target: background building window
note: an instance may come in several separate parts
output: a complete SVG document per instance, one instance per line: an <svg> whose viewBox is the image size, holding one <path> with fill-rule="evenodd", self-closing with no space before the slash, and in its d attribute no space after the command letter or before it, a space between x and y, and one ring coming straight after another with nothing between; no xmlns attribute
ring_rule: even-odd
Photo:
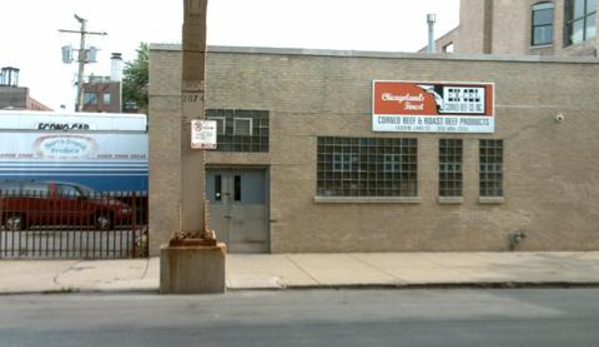
<svg viewBox="0 0 599 347"><path fill-rule="evenodd" d="M109 93L104 93L103 96L103 105L106 105L104 106L110 105L111 101L111 94Z"/></svg>
<svg viewBox="0 0 599 347"><path fill-rule="evenodd" d="M319 137L317 149L318 162L317 167L317 196L368 197L415 197L418 193L417 139L412 139Z"/></svg>
<svg viewBox="0 0 599 347"><path fill-rule="evenodd" d="M97 94L95 93L84 93L84 105L97 105L98 101Z"/></svg>
<svg viewBox="0 0 599 347"><path fill-rule="evenodd" d="M596 25L595 21L596 13L596 0L565 0L565 21L566 41L567 45L579 43L594 37L596 33Z"/></svg>
<svg viewBox="0 0 599 347"><path fill-rule="evenodd" d="M217 120L217 147L216 151L235 152L269 152L269 112L260 110L243 110L221 109L208 109L206 112L207 119Z"/></svg>
<svg viewBox="0 0 599 347"><path fill-rule="evenodd" d="M503 197L503 140L480 140L479 147L479 154L480 168L479 172L480 190L480 196L485 197Z"/></svg>
<svg viewBox="0 0 599 347"><path fill-rule="evenodd" d="M549 2L534 4L532 10L532 45L547 45L553 43L553 32L554 10L554 4Z"/></svg>
<svg viewBox="0 0 599 347"><path fill-rule="evenodd" d="M445 53L454 53L455 49L455 44L452 42L449 43L442 47L442 51Z"/></svg>
<svg viewBox="0 0 599 347"><path fill-rule="evenodd" d="M461 197L462 195L463 178L462 173L463 151L463 141L460 139L439 139L439 196L444 197Z"/></svg>

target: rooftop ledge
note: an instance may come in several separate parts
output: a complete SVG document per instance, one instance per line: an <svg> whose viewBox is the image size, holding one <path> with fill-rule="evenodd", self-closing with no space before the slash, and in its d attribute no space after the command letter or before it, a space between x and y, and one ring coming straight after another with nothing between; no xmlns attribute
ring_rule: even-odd
<svg viewBox="0 0 599 347"><path fill-rule="evenodd" d="M491 54L472 54L438 53L433 54L427 53L414 53L392 52L368 51L338 50L315 49L293 48L247 47L223 46L208 46L208 53L249 54L280 55L310 56L362 58L395 59L413 59L432 60L465 61L514 62L547 63L599 64L599 58L591 57L555 56L525 55L520 56ZM159 51L181 51L181 44L155 44L150 44L150 50Z"/></svg>

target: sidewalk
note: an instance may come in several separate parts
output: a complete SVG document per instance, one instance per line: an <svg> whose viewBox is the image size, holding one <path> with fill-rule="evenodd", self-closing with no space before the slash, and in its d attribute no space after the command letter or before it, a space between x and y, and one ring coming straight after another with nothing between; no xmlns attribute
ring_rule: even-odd
<svg viewBox="0 0 599 347"><path fill-rule="evenodd" d="M402 287L433 287L456 286L490 287L539 286L572 286L599 285L599 252L518 252L514 253L382 253L249 255L231 254L227 256L227 286L229 290L301 288ZM85 261L9 260L0 260L0 294L70 292L159 292L159 258L146 259Z"/></svg>

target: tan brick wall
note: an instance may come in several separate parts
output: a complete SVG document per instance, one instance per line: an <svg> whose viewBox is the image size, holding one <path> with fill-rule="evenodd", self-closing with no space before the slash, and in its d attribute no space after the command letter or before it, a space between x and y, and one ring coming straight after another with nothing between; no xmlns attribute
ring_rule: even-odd
<svg viewBox="0 0 599 347"><path fill-rule="evenodd" d="M181 107L180 98L181 80L180 69L181 63L179 54L153 54L149 66L149 92L151 96L149 102L149 136L150 140L149 149L149 161L150 171L149 188L150 192L149 205L149 223L151 227L150 247L152 255L157 255L161 244L166 243L174 231L179 228L179 214L180 184L181 174L179 169L181 157L180 150L180 133L181 125L180 117Z"/></svg>
<svg viewBox="0 0 599 347"><path fill-rule="evenodd" d="M460 23L458 29L456 48L456 52L464 54L474 54L491 53L486 51L485 50L485 43L491 39L485 29L486 17L486 7L489 6L489 0L460 0Z"/></svg>
<svg viewBox="0 0 599 347"><path fill-rule="evenodd" d="M458 29L457 52L478 54L483 53L514 55L549 55L572 56L596 56L596 50L599 40L599 36L587 42L564 48L564 0L554 0L554 37L552 45L537 47L531 47L532 6L545 0L461 0L460 9L460 25ZM485 2L491 6L490 19L484 16ZM490 34L484 30L486 24L491 23L492 30ZM491 47L490 51L484 51L485 44Z"/></svg>
<svg viewBox="0 0 599 347"><path fill-rule="evenodd" d="M401 55L288 50L211 48L207 71L207 107L265 109L271 111L270 152L266 154L210 153L208 163L235 165L251 164L268 165L270 169L270 220L271 248L273 252L420 251L506 251L508 234L522 227L529 233L522 250L586 250L599 248L599 209L599 186L596 171L599 166L599 123L595 121L599 105L595 93L599 86L599 66L589 58L564 61L548 58L474 59L455 56ZM385 137L417 137L419 142L419 204L326 204L314 202L316 187L316 142L318 136ZM496 86L496 133L492 135L387 134L371 132L372 79L432 81L465 81L494 82ZM179 181L178 130L180 56L176 46L152 46L150 58L150 213L151 245L154 255L159 244L167 241L172 231L178 227L177 212ZM505 202L501 204L480 204L478 197L478 140L482 138L497 138L505 140ZM438 138L464 138L464 203L456 205L444 205L438 203ZM565 117L564 123L556 123L555 116L561 112Z"/></svg>

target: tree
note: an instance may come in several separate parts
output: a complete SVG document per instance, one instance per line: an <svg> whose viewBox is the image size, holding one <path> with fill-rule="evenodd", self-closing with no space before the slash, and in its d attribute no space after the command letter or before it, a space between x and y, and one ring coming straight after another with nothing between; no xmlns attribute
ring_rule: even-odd
<svg viewBox="0 0 599 347"><path fill-rule="evenodd" d="M149 77L149 44L141 42L137 51L137 56L135 60L126 62L125 64L123 82L123 109L125 110L134 108L142 112L147 112L148 100L148 90L147 92Z"/></svg>

